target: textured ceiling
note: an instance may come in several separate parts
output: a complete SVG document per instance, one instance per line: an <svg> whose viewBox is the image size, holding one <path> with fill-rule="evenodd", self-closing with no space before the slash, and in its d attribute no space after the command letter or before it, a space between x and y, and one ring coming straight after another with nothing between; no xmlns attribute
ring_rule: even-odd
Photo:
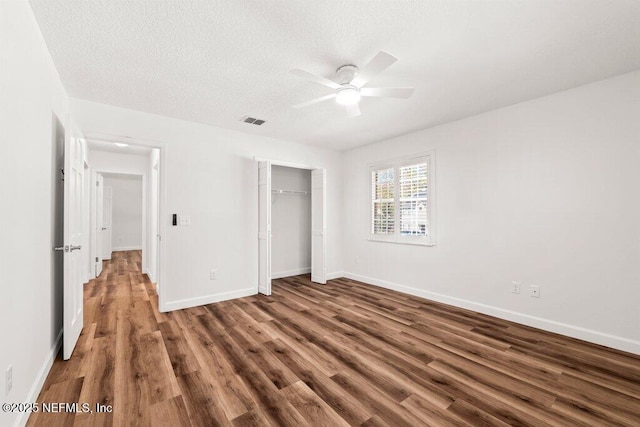
<svg viewBox="0 0 640 427"><path fill-rule="evenodd" d="M407 1L343 0L339 1L175 0L30 0L64 84L70 96L276 138L339 149L345 149L480 113L640 68L640 2L632 0L502 1ZM350 118L333 100L298 110L290 106L329 93L329 89L287 74L290 68L301 68L333 79L335 68L347 63L363 66L381 49L400 59L368 86L415 86L416 91L410 100L366 98L361 101L362 116ZM245 114L268 121L260 127L238 121Z"/></svg>

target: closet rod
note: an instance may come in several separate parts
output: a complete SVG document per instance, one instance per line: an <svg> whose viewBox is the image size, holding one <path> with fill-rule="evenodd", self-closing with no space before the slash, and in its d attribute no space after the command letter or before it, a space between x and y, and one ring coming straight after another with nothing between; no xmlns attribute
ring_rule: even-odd
<svg viewBox="0 0 640 427"><path fill-rule="evenodd" d="M307 195L311 192L309 191L292 190L276 189L272 189L272 193L279 194L296 194Z"/></svg>

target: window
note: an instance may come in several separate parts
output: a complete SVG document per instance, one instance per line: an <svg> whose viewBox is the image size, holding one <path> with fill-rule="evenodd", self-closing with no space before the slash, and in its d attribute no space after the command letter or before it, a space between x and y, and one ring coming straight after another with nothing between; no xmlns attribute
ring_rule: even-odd
<svg viewBox="0 0 640 427"><path fill-rule="evenodd" d="M396 162L374 165L370 168L371 200L370 223L370 240L429 245L435 244L433 221L433 197L434 193L433 178L432 154L402 159Z"/></svg>

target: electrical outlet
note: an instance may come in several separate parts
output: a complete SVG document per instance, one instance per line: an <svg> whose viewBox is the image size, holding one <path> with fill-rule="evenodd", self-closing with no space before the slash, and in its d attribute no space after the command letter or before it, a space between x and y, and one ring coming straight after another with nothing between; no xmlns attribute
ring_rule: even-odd
<svg viewBox="0 0 640 427"><path fill-rule="evenodd" d="M184 215L179 215L179 225L182 226L189 226L190 224L190 216Z"/></svg>
<svg viewBox="0 0 640 427"><path fill-rule="evenodd" d="M531 285L530 288L530 295L531 297L540 298L540 286L538 285Z"/></svg>
<svg viewBox="0 0 640 427"><path fill-rule="evenodd" d="M13 366L9 365L6 371L6 394L8 394L11 390L13 386Z"/></svg>
<svg viewBox="0 0 640 427"><path fill-rule="evenodd" d="M512 283L511 292L515 294L520 294L521 292L521 286L520 282L514 281Z"/></svg>
<svg viewBox="0 0 640 427"><path fill-rule="evenodd" d="M218 270L214 269L210 271L210 280L216 280L217 278L217 271Z"/></svg>

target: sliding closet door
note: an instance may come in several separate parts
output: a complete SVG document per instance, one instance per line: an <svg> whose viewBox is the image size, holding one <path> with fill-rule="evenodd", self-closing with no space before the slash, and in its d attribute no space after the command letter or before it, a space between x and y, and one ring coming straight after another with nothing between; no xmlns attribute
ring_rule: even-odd
<svg viewBox="0 0 640 427"><path fill-rule="evenodd" d="M317 169L312 171L311 176L312 198L312 247L311 280L317 283L326 284L326 174L325 169Z"/></svg>
<svg viewBox="0 0 640 427"><path fill-rule="evenodd" d="M259 293L267 295L271 295L271 162L267 161L258 161L259 179L259 231L258 235L259 243L259 282L258 280Z"/></svg>

